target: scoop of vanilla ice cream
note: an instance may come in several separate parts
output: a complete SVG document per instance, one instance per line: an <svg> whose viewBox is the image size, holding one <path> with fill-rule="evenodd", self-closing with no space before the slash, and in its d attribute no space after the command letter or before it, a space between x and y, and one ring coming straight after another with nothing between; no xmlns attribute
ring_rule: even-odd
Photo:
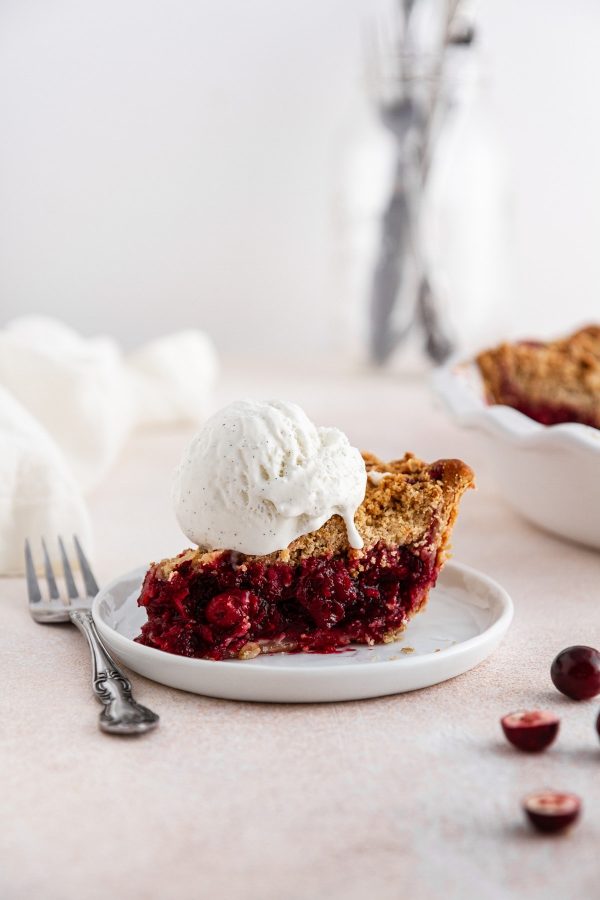
<svg viewBox="0 0 600 900"><path fill-rule="evenodd" d="M354 516L365 495L366 469L360 452L350 444L345 434L336 428L315 426L297 404L281 401L238 401L224 408L210 418L191 441L175 474L173 489L173 501L178 522L190 541L206 549L232 549L246 554L265 555L285 548L295 539L319 528L335 513L345 520L350 545L358 549L364 545L354 523Z"/></svg>

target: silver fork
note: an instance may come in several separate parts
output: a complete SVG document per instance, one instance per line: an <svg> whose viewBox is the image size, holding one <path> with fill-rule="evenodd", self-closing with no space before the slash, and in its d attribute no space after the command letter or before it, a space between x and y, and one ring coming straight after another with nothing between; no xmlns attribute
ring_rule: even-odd
<svg viewBox="0 0 600 900"><path fill-rule="evenodd" d="M34 620L42 624L50 624L72 622L85 636L91 649L93 672L93 691L98 701L105 706L99 717L99 726L102 731L122 735L140 734L155 728L160 716L133 700L131 684L116 664L104 646L97 632L91 613L91 604L99 589L89 564L78 539L74 536L74 543L85 588L85 595L80 597L62 538L58 539L67 593L66 603L62 601L46 545L42 538L45 576L48 586L48 599L43 599L33 560L30 542L25 541L25 555L29 610Z"/></svg>

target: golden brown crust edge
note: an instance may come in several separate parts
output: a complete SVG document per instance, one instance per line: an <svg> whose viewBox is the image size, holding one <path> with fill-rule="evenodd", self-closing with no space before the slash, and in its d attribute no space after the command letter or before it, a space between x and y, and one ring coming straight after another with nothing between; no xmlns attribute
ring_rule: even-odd
<svg viewBox="0 0 600 900"><path fill-rule="evenodd" d="M379 541L395 545L410 544L417 547L428 540L434 516L439 522L440 536L437 563L442 565L448 554L450 536L458 511L459 502L464 491L474 486L474 473L463 461L455 459L444 459L428 464L409 453L400 459L386 463L366 451L363 455L368 472L390 473L375 485L368 477L365 497L355 516L355 523L365 545L363 550L349 550L345 525L340 516L333 516L317 531L302 536L285 549L259 559L270 563L283 562L294 564L307 557L327 554L349 552L358 559ZM166 580L173 570L186 560L200 567L221 553L223 549L210 551L197 548L188 550L176 557L163 560L155 566L156 575ZM240 554L239 563L258 558Z"/></svg>

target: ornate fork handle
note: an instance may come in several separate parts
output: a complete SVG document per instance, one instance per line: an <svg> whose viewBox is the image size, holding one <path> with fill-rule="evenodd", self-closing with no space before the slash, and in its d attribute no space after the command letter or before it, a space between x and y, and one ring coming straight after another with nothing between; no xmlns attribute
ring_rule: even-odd
<svg viewBox="0 0 600 900"><path fill-rule="evenodd" d="M159 716L133 699L131 684L115 663L102 643L96 629L90 612L82 610L74 610L69 613L71 620L86 637L91 651L93 670L93 689L96 699L105 706L99 717L99 726L103 731L116 734L136 734L150 730L158 724Z"/></svg>

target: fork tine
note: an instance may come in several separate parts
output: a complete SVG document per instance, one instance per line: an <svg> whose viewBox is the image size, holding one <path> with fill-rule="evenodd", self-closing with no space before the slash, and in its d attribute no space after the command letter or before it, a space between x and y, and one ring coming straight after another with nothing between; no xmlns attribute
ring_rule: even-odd
<svg viewBox="0 0 600 900"><path fill-rule="evenodd" d="M42 538L42 543L44 558L44 564L46 579L48 583L49 591L49 595L51 599L59 599L60 596L49 556L44 538Z"/></svg>
<svg viewBox="0 0 600 900"><path fill-rule="evenodd" d="M77 599L79 596L77 587L74 580L71 567L67 557L66 551L61 536L58 539L62 560L65 582L69 599Z"/></svg>
<svg viewBox="0 0 600 900"><path fill-rule="evenodd" d="M99 592L99 588L90 566L79 541L76 535L73 536L74 543L78 557L86 590L89 596L94 596Z"/></svg>
<svg viewBox="0 0 600 900"><path fill-rule="evenodd" d="M41 593L34 566L29 540L25 540L25 551L26 573L28 595L30 604L39 603L42 599Z"/></svg>

